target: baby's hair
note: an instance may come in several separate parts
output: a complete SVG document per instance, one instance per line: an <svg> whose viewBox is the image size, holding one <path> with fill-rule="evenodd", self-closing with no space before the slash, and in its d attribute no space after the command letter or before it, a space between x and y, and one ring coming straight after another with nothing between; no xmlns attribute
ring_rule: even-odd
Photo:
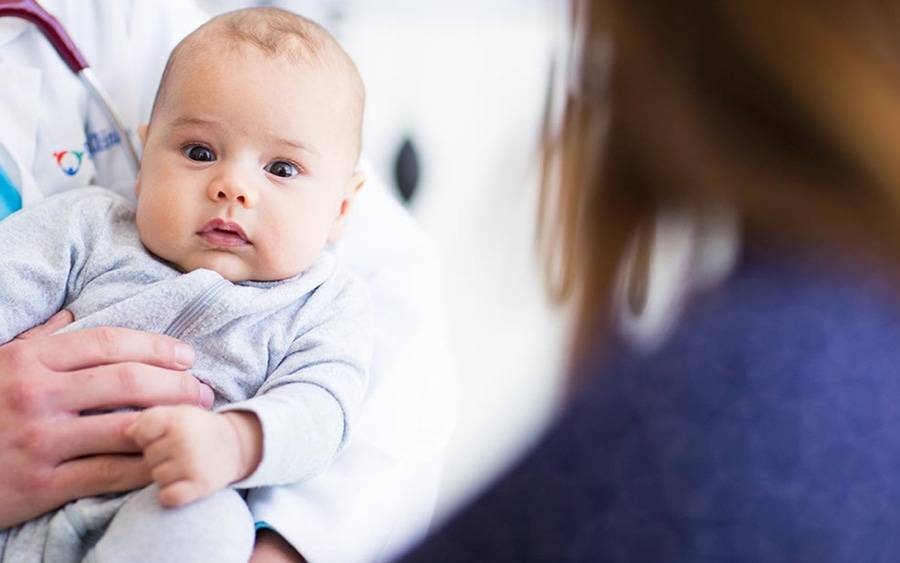
<svg viewBox="0 0 900 563"><path fill-rule="evenodd" d="M350 98L357 132L361 129L365 92L361 77L353 61L328 31L314 21L294 13L276 8L249 8L226 13L211 19L183 39L173 50L164 69L151 111L151 119L165 100L167 83L178 60L185 52L201 44L214 44L225 48L236 49L250 45L270 57L285 57L297 64L309 64L346 70L349 78ZM360 139L356 133L356 152L358 155Z"/></svg>
<svg viewBox="0 0 900 563"><path fill-rule="evenodd" d="M276 8L262 8L242 10L225 14L211 21L222 19L223 28L223 38L228 39L232 45L247 44L253 45L270 56L289 56L300 60L315 59L320 63L327 64L330 56L335 51L344 52L328 32L318 24L304 17Z"/></svg>

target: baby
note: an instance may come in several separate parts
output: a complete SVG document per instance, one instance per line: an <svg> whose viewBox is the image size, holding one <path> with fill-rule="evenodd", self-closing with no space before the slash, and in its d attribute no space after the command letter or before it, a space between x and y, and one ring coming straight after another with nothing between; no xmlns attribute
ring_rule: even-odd
<svg viewBox="0 0 900 563"><path fill-rule="evenodd" d="M111 325L163 333L190 342L198 353L192 373L215 390L215 413L188 406L156 407L142 412L126 433L142 450L155 484L129 494L79 500L16 528L0 531L1 561L170 561L247 561L253 545L253 519L236 489L281 484L304 479L326 466L347 442L352 416L365 391L371 340L367 294L358 283L340 273L326 245L337 238L363 177L356 171L364 97L362 82L351 59L325 30L304 18L277 9L249 9L218 16L192 33L173 50L162 78L146 136L135 206L100 187L68 192L8 217L0 226L0 342L6 342L65 307L77 320L64 330Z"/></svg>

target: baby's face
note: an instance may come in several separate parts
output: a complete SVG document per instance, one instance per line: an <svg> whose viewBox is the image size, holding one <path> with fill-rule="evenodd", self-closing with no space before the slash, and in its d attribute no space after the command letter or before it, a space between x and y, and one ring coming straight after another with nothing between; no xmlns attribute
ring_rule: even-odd
<svg viewBox="0 0 900 563"><path fill-rule="evenodd" d="M354 132L340 91L344 84L337 71L298 65L278 57L268 57L251 47L237 51L215 52L178 62L170 76L164 101L157 108L148 131L138 183L137 225L143 244L156 255L187 271L203 268L214 270L230 281L286 279L303 271L317 259L327 241L335 239L346 211L362 179L354 173L355 159Z"/></svg>

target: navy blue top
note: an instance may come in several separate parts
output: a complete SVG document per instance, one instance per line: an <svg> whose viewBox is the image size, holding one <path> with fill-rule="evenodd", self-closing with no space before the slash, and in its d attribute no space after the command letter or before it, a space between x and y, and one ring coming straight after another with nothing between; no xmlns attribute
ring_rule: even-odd
<svg viewBox="0 0 900 563"><path fill-rule="evenodd" d="M746 257L730 280L713 293L697 300L666 344L651 356L624 355L590 368L592 381L575 399L538 447L488 492L410 555L407 561L632 561L639 562L777 561L853 562L900 561L900 305L885 283L869 275L849 274L822 255L816 264Z"/></svg>

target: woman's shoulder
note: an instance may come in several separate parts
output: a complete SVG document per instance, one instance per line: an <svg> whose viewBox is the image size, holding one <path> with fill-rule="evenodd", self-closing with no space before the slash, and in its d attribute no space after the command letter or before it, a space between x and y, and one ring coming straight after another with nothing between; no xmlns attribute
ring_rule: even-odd
<svg viewBox="0 0 900 563"><path fill-rule="evenodd" d="M900 487L895 486L900 446L900 306L887 278L875 269L814 256L801 260L752 257L745 259L729 281L687 310L678 329L653 354L622 354L589 367L590 380L544 445L543 458L560 460L570 451L593 448L582 484L610 496L602 517L604 532L586 550L605 554L630 537L641 539L636 551L656 543L664 560L698 560L715 553L751 559L870 560L881 548L900 550L900 542L885 544L889 536L879 535L878 522L900 525ZM865 536L882 543L858 546L852 538Z"/></svg>
<svg viewBox="0 0 900 563"><path fill-rule="evenodd" d="M731 409L743 414L748 408L783 409L814 409L828 399L836 414L842 409L870 409L865 400L876 400L874 395L847 405L841 398L852 392L893 393L900 398L900 378L895 376L900 365L900 299L889 278L876 268L833 259L818 253L797 257L751 255L744 258L729 280L688 307L676 330L652 353L640 353L624 350L607 360L584 366L592 383L587 394L613 397L657 415L726 416Z"/></svg>
<svg viewBox="0 0 900 563"><path fill-rule="evenodd" d="M745 259L729 281L688 309L677 329L659 349L649 354L623 353L586 366L585 383L535 450L473 505L409 559L416 561L457 560L474 557L486 560L627 561L762 561L785 560L846 561L895 560L900 546L893 531L900 525L900 489L896 475L900 457L900 345L900 310L888 286L870 271L835 268L833 263Z"/></svg>
<svg viewBox="0 0 900 563"><path fill-rule="evenodd" d="M705 377L723 377L739 379L752 373L756 381L771 378L784 380L783 371L790 370L794 379L806 379L820 386L830 381L847 383L851 379L884 370L884 359L900 359L900 291L893 286L886 272L862 260L837 259L821 251L800 256L780 254L764 255L752 253L742 259L731 277L719 287L697 298L688 306L678 327L658 349L648 354L623 353L606 370L629 372L633 374L662 371L700 372Z"/></svg>

